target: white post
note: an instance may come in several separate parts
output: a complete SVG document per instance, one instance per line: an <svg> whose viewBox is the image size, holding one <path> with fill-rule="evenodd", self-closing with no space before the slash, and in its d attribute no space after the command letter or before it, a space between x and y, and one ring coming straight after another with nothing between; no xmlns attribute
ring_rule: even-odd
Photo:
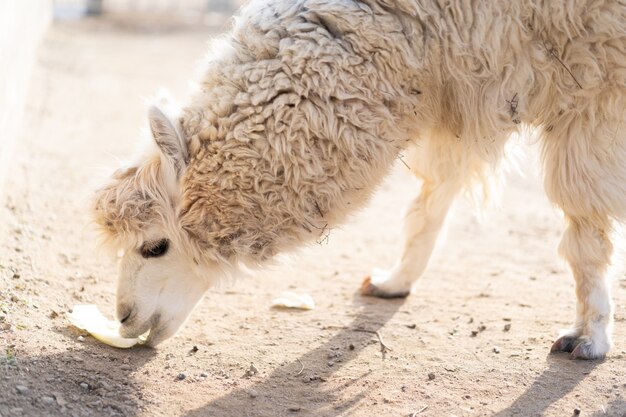
<svg viewBox="0 0 626 417"><path fill-rule="evenodd" d="M11 163L16 141L19 136L19 130L26 100L32 67L35 60L37 47L50 21L52 14L52 4L50 0L0 0L0 197L3 193L5 177Z"/></svg>

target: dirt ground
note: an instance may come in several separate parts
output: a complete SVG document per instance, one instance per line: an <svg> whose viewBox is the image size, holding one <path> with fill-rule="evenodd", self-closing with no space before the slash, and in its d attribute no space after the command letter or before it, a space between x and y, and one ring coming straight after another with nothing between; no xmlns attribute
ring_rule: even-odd
<svg viewBox="0 0 626 417"><path fill-rule="evenodd" d="M555 255L563 220L543 195L533 157L521 163L526 176L511 175L500 210L487 212L485 222L478 222L468 204L460 201L451 220L447 241L441 246L413 295L404 301L362 298L355 292L372 267L390 267L400 249L403 208L420 187L399 164L369 206L341 230L333 230L327 244L315 245L252 278L243 279L231 287L210 291L179 334L156 349L119 350L102 345L68 325L65 314L76 303L96 303L112 317L116 274L113 262L100 254L87 224L86 201L98 180L134 149L145 119L145 99L164 85L183 98L212 31L205 29L138 30L108 22L83 21L52 26L40 50L18 154L13 162L0 213L0 416L264 416L271 417L292 416L573 416L578 408L582 416L626 416L626 283L622 269L614 282L615 318L614 348L605 361L572 361L565 354L549 355L549 347L560 329L569 326L574 311L574 286L565 266ZM316 310L304 312L270 309L271 300L285 289L309 293L317 303ZM383 354L376 335L354 329L378 330L391 350Z"/></svg>

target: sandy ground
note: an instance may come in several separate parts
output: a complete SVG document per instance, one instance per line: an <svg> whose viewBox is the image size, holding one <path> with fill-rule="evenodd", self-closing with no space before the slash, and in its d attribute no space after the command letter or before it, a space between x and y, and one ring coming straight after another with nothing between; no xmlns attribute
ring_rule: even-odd
<svg viewBox="0 0 626 417"><path fill-rule="evenodd" d="M267 416L572 416L578 408L583 416L626 416L626 283L621 272L613 284L616 306L615 347L605 361L571 361L565 354L549 355L549 348L559 329L570 325L574 306L573 280L556 255L562 220L543 195L532 157L522 164L526 177L511 176L500 210L487 213L485 223L478 223L467 203L459 203L450 224L447 242L440 248L413 295L405 300L379 300L357 296L356 289L372 267L390 267L400 249L403 208L419 190L419 184L397 167L368 207L341 230L332 230L328 244L315 245L268 271L207 295L179 335L156 349L117 350L100 344L69 326L64 314L76 303L97 303L109 316L114 312L115 265L100 255L87 225L86 200L106 168L133 151L145 116L145 99L164 85L182 97L210 36L209 30L137 31L107 23L83 22L53 26L40 52L31 91L20 152L14 160L1 209L0 262L0 410L2 416ZM317 301L317 310L301 312L270 309L271 299L284 289L309 293ZM391 350L383 355L376 335L354 329L378 330Z"/></svg>

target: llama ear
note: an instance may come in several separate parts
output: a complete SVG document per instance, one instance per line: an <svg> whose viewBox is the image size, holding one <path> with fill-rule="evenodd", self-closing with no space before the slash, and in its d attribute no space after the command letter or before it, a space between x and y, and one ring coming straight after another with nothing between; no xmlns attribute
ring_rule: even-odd
<svg viewBox="0 0 626 417"><path fill-rule="evenodd" d="M155 142L163 155L173 166L179 176L188 163L188 156L185 141L180 130L176 128L175 123L169 118L156 106L151 106L148 112L150 128Z"/></svg>

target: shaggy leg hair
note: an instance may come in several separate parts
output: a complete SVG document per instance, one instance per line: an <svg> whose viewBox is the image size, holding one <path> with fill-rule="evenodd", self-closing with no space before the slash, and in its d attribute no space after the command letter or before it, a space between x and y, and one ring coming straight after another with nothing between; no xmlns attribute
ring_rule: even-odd
<svg viewBox="0 0 626 417"><path fill-rule="evenodd" d="M622 115L608 111L600 116L594 108L565 119L546 135L542 143L545 165L545 182L547 194L565 212L567 227L560 245L560 252L570 265L576 284L577 305L575 322L573 328L564 332L554 344L552 350L572 352L572 356L578 358L599 358L604 356L611 347L611 333L613 313L608 272L614 245L613 220L623 220L626 216L626 137L621 129ZM614 94L610 93L605 95L599 105L603 107L609 103Z"/></svg>
<svg viewBox="0 0 626 417"><path fill-rule="evenodd" d="M611 334L613 310L610 294L610 288L606 273L613 247L608 235L610 227L610 223L607 217L603 220L595 221L583 218L568 218L568 227L564 234L560 247L560 252L570 264L576 283L576 295L577 299L575 324L572 329L563 332L560 338L553 344L552 351L563 351L572 352L572 356L576 358L595 358L604 356L611 346Z"/></svg>

